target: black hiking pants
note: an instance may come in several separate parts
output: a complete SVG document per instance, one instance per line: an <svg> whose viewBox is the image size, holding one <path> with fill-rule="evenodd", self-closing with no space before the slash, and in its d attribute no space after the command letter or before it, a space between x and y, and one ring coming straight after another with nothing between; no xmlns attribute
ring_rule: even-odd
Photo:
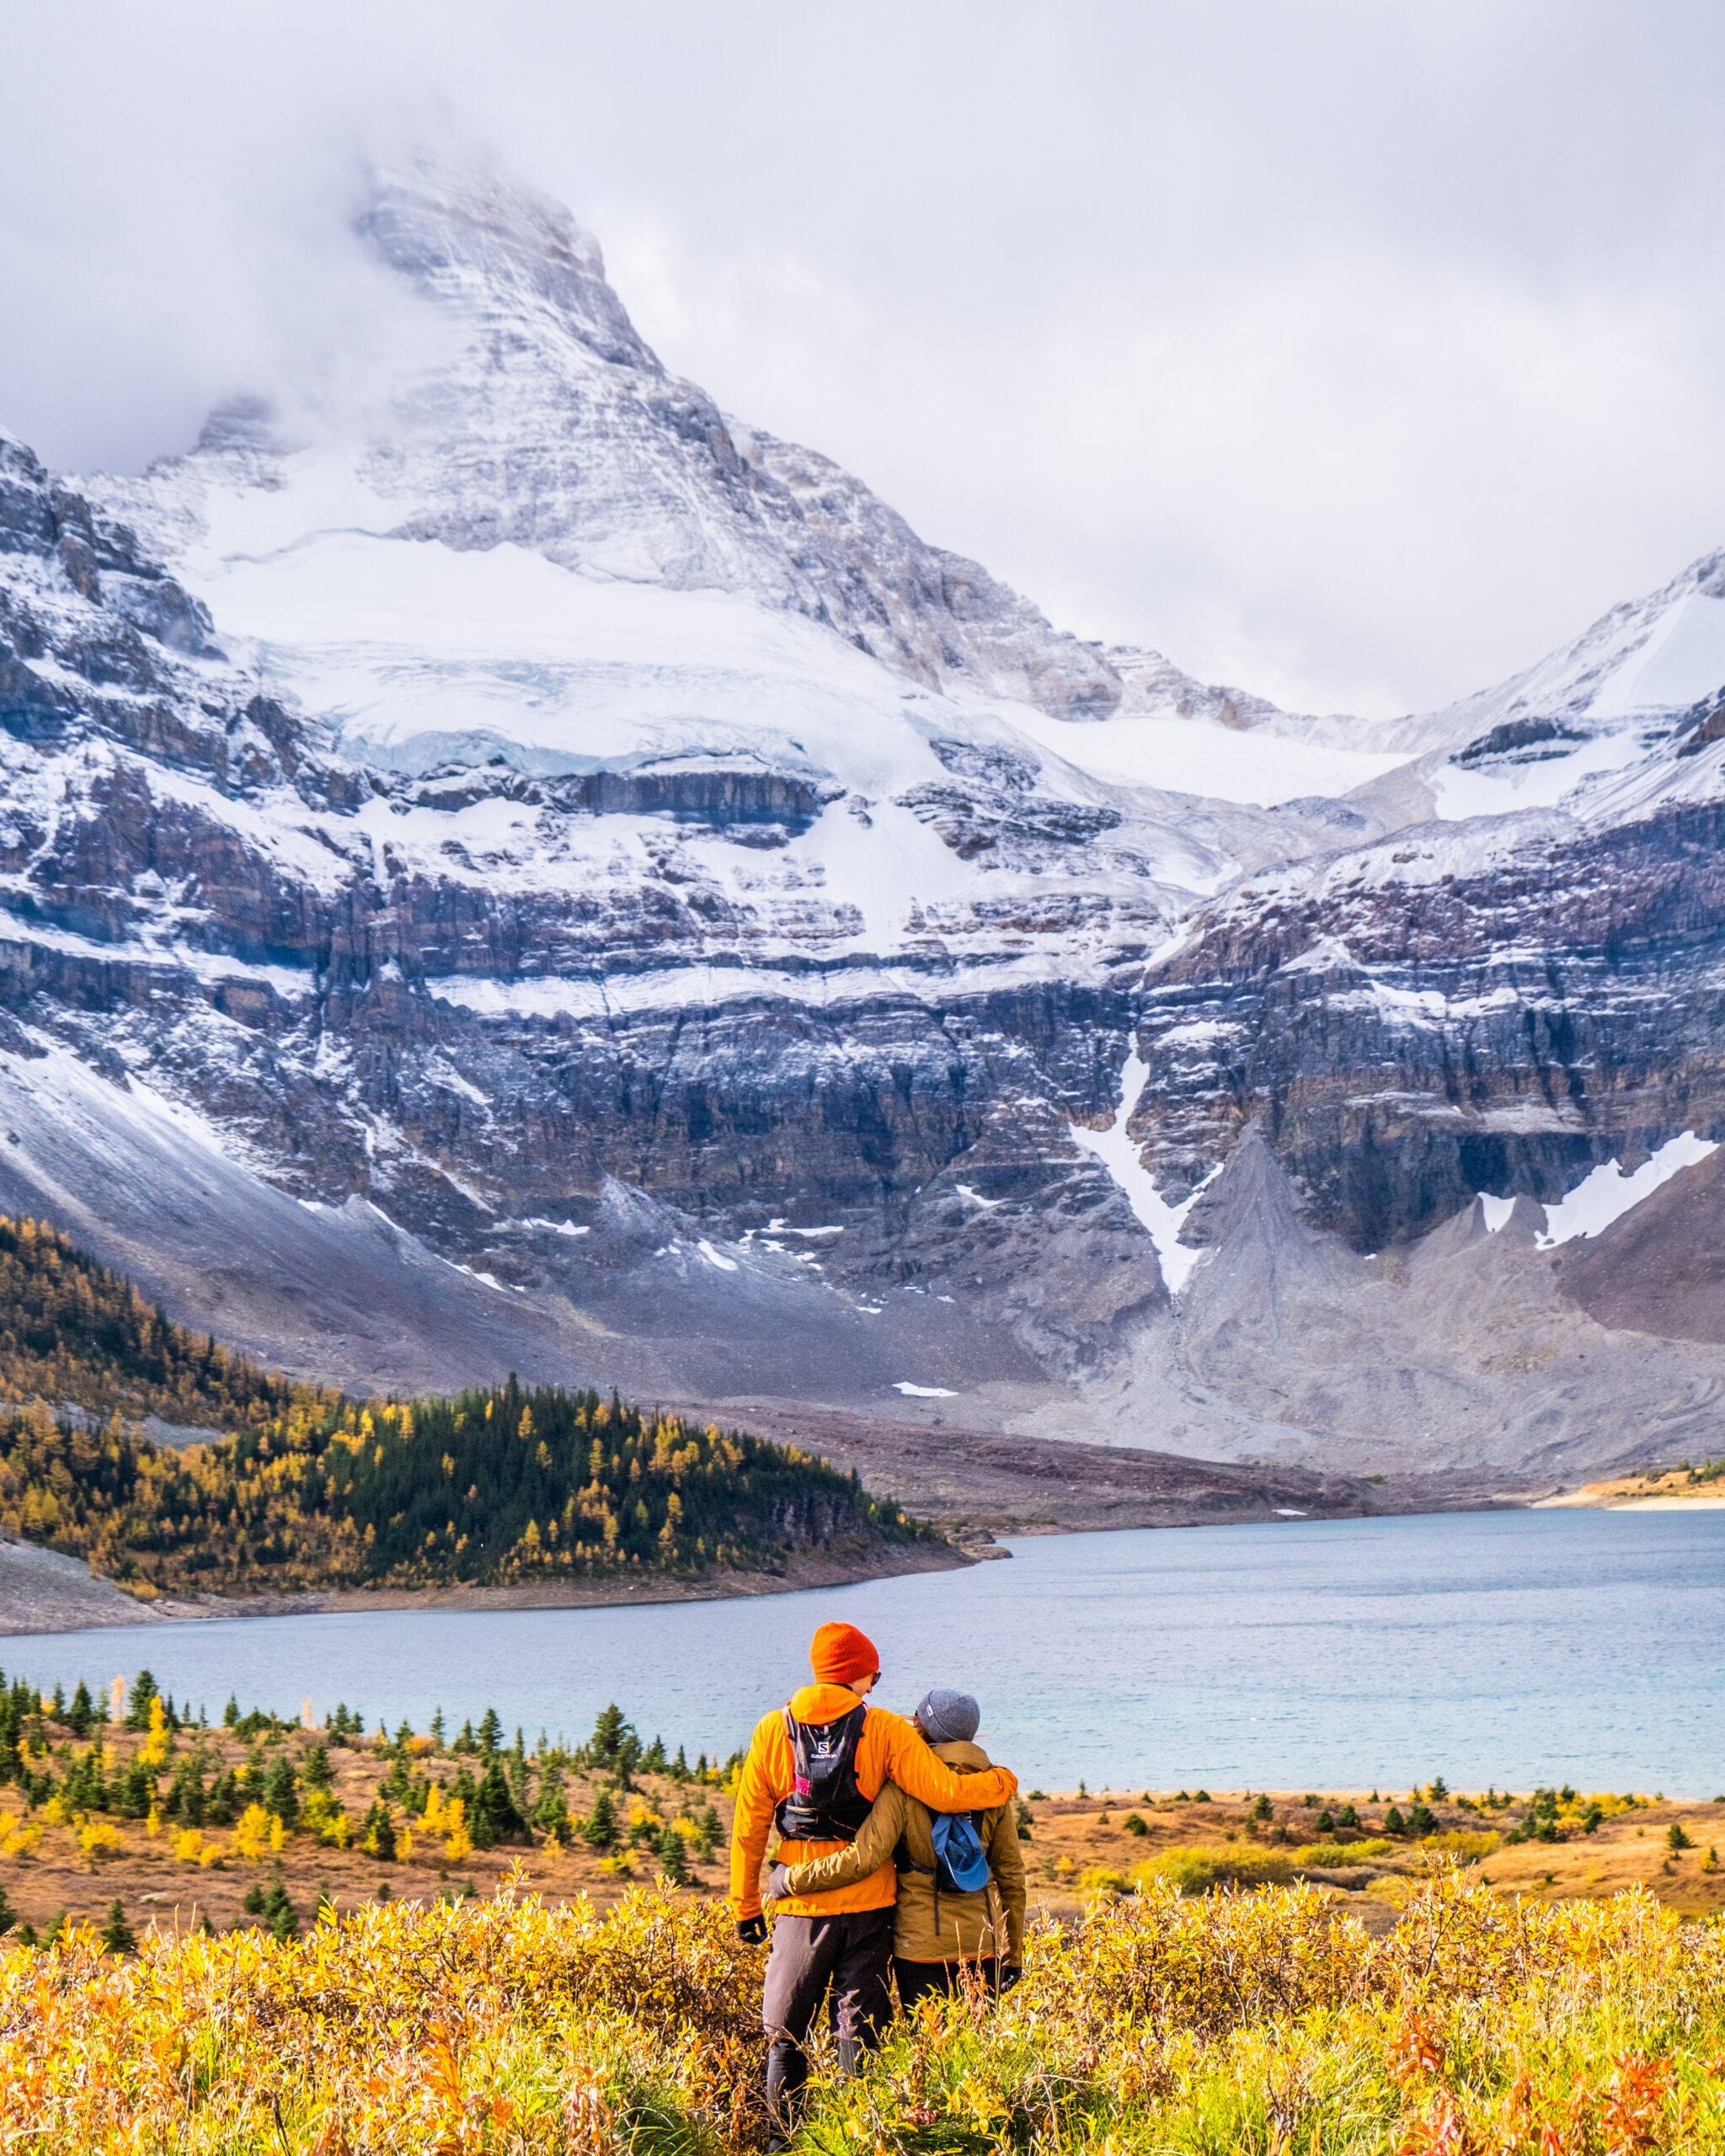
<svg viewBox="0 0 1725 2156"><path fill-rule="evenodd" d="M809 2068L803 2046L824 2001L837 2038L841 2071L854 2072L863 2052L873 2048L893 2009L889 1984L895 1912L889 1908L817 1918L780 1914L775 1921L764 1986L762 2018L769 2041L766 2083L773 2146L782 2145L790 2134Z"/></svg>
<svg viewBox="0 0 1725 2156"><path fill-rule="evenodd" d="M991 1997L998 1993L999 1967L997 1957L989 1956L968 1961L916 1961L895 1957L894 1968L900 2004L907 2013L922 1999L932 1993L950 1996L960 1991L964 1971L979 1976Z"/></svg>

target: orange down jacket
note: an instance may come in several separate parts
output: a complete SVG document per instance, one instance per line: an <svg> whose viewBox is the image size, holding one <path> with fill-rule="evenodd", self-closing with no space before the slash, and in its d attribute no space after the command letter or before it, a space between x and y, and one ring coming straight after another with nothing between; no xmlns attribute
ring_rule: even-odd
<svg viewBox="0 0 1725 2156"><path fill-rule="evenodd" d="M1004 1768L960 1775L937 1758L912 1721L871 1705L857 1747L856 1776L860 1793L871 1802L889 1780L935 1812L960 1812L1009 1804L1017 1790L1017 1778ZM739 1921L761 1912L761 1872L777 1805L792 1792L793 1758L782 1711L774 1711L756 1725L738 1787L733 1824L730 1903ZM891 1907L897 1896L897 1874L889 1859L862 1881L823 1893L789 1897L774 1904L778 1913L814 1917ZM858 1705L858 1695L845 1686L818 1684L799 1689L788 1703L793 1720L821 1726L841 1719ZM778 1860L790 1865L837 1853L847 1846L843 1841L786 1841L779 1846Z"/></svg>

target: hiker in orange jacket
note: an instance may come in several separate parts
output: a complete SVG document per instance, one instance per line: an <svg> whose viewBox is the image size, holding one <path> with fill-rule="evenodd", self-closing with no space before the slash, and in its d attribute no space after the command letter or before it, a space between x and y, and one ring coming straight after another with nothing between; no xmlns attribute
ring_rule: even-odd
<svg viewBox="0 0 1725 2156"><path fill-rule="evenodd" d="M879 1677L879 1656L866 1636L846 1624L829 1623L817 1630L809 1655L815 1681L756 1725L741 1775L734 1812L730 1898L740 1938L763 1944L769 1935L762 1908L761 1872L774 1822L781 1833L778 1860L788 1866L836 1853L852 1841L880 1790L889 1780L933 1811L954 1812L1008 1804L1017 1793L1017 1778L1003 1768L960 1775L937 1758L914 1723L864 1701ZM769 2037L766 2087L774 2148L788 2140L808 2067L802 2043L830 1987L841 2070L852 2072L891 2011L888 1984L898 1874L890 1859L867 1877L844 1887L777 1902L763 1994L763 2022Z"/></svg>

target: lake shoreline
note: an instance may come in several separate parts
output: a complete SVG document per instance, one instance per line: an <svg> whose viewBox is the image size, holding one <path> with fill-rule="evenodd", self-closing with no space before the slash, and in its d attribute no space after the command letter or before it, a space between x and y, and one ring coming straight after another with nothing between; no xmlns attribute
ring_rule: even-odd
<svg viewBox="0 0 1725 2156"><path fill-rule="evenodd" d="M141 1603L74 1560L24 1544L0 1544L0 1637L59 1634L132 1626L395 1611L488 1612L618 1608L733 1600L846 1586L910 1575L964 1569L985 1556L1006 1557L1005 1550L926 1544L884 1545L868 1550L799 1550L778 1572L714 1572L691 1577L614 1578L502 1588L345 1588L239 1597L162 1598Z"/></svg>

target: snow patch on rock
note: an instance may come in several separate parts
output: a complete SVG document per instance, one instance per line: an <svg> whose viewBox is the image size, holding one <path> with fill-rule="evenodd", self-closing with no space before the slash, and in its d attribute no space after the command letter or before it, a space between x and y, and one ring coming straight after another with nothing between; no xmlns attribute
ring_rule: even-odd
<svg viewBox="0 0 1725 2156"><path fill-rule="evenodd" d="M1127 1126L1149 1077L1149 1069L1134 1048L1129 1054L1123 1072L1121 1104L1111 1129L1099 1133L1073 1123L1069 1128L1073 1140L1099 1160L1126 1196L1135 1214L1152 1237L1166 1285L1172 1296L1180 1294L1204 1252L1184 1246L1179 1240L1181 1230L1199 1196L1221 1170L1221 1163L1211 1169L1182 1203L1171 1206L1161 1195L1151 1176L1143 1166L1138 1147L1128 1135Z"/></svg>
<svg viewBox="0 0 1725 2156"><path fill-rule="evenodd" d="M1597 1236L1684 1169L1699 1163L1717 1150L1717 1142L1703 1139L1692 1132L1683 1132L1660 1147L1636 1171L1626 1173L1616 1159L1596 1167L1563 1200L1546 1208L1546 1228L1535 1236L1536 1248L1551 1249L1574 1239ZM1515 1200L1480 1194L1487 1231L1497 1232L1508 1220Z"/></svg>

